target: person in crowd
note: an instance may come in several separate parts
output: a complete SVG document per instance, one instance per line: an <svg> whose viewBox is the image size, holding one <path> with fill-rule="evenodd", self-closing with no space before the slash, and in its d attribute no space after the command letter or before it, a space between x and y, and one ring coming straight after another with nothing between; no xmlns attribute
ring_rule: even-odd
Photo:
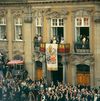
<svg viewBox="0 0 100 101"><path fill-rule="evenodd" d="M2 84L0 80L0 101L2 101Z"/></svg>
<svg viewBox="0 0 100 101"><path fill-rule="evenodd" d="M21 80L18 78L15 79L12 75L12 73L8 71L7 72L6 76L1 79L0 80L0 101L100 101L100 87L99 89L88 87L90 86L83 85L79 85L79 84L75 86L68 84L64 84L61 82L54 83L52 80L50 83L47 83L47 80L42 78L42 79L34 81L29 77L31 76L27 76L27 78L22 80Z"/></svg>

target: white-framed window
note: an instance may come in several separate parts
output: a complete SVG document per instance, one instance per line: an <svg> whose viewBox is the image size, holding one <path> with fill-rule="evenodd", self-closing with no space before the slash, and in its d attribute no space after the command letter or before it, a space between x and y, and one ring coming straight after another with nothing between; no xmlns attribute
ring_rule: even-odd
<svg viewBox="0 0 100 101"><path fill-rule="evenodd" d="M38 35L42 35L43 31L43 23L42 25L43 20L42 22L42 17L37 17L36 20L36 34Z"/></svg>
<svg viewBox="0 0 100 101"><path fill-rule="evenodd" d="M89 33L90 29L90 17L85 16L83 17L76 17L75 20L75 41L78 45L79 47L77 48L87 48L85 49L89 48L89 43L90 31Z"/></svg>
<svg viewBox="0 0 100 101"><path fill-rule="evenodd" d="M90 21L89 17L76 17L75 20L75 26L78 27L89 27L90 25Z"/></svg>
<svg viewBox="0 0 100 101"><path fill-rule="evenodd" d="M18 17L14 19L15 29L15 39L16 41L23 40L22 35L22 18Z"/></svg>
<svg viewBox="0 0 100 101"><path fill-rule="evenodd" d="M52 18L51 21L51 40L54 36L55 37L57 42L60 43L62 38L64 38L64 19L62 18Z"/></svg>
<svg viewBox="0 0 100 101"><path fill-rule="evenodd" d="M61 18L52 18L51 21L51 27L64 27L64 20Z"/></svg>
<svg viewBox="0 0 100 101"><path fill-rule="evenodd" d="M6 18L4 17L0 17L0 40L2 40L6 39Z"/></svg>

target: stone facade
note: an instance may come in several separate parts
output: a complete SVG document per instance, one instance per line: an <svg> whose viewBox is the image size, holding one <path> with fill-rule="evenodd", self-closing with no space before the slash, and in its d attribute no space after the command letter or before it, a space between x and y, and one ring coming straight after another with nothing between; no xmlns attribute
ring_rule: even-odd
<svg viewBox="0 0 100 101"><path fill-rule="evenodd" d="M67 61L67 63L63 63L63 83L68 82L74 85L77 84L77 68L76 68L78 64L84 64L89 66L90 67L90 71L89 75L90 79L90 83L89 83L92 87L95 86L100 86L100 67L99 69L100 63L100 58L99 60L100 54L100 33L99 35L100 29L100 3L99 1L94 3L93 1L86 2L86 0L84 3L80 1L78 5L78 3L68 2L65 0L63 2L57 1L45 3L45 1L38 0L37 2L30 0L26 3L22 2L23 3L0 3L0 17L6 17L6 39L4 40L0 40L0 51L6 53L10 60L14 58L17 54L18 55L22 56L25 62L26 68L28 71L31 78L35 80L37 76L36 71L36 61L40 61L42 64L43 77L47 77L49 81L50 80L52 79L51 74L49 71L47 71L46 65L45 54L40 55L42 54L40 52L36 52L34 48L34 43L33 41L36 34L36 29L35 20L37 17L41 17L43 22L43 32L42 34L43 38L43 42L47 43L50 42L50 36L51 32L50 25L50 20L53 18L63 18L64 20L64 40L66 43L70 43L70 55L65 54L63 58L67 57L68 58L65 62ZM82 15L90 17L90 21L91 23L89 32L90 34L90 47L89 51L87 50L81 50L80 49L78 53L75 53L74 48L74 38L75 28L74 18L77 16L84 16ZM22 19L22 36L23 40L17 40L19 41L14 40L14 30L15 32L14 25L14 18L16 18L17 17L21 17Z"/></svg>

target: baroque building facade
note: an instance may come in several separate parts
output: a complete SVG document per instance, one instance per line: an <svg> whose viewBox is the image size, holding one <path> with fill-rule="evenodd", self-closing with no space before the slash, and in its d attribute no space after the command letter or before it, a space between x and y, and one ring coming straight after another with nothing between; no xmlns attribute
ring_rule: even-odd
<svg viewBox="0 0 100 101"><path fill-rule="evenodd" d="M74 85L79 84L89 85L92 87L96 86L100 87L100 67L99 69L100 62L100 58L99 60L100 54L100 33L99 35L100 29L100 1L98 0L78 0L80 1L72 0L23 0L17 1L9 0L5 1L1 0L0 3L0 52L4 54L6 54L9 59L10 60L15 59L19 57L20 58L25 62L25 66L28 71L29 74L34 81L43 77L47 78L48 82L51 80L55 80L62 81L65 83L70 83ZM69 44L70 52L58 52L58 71L48 71L46 62L45 53L40 51L40 44L44 45L47 43L51 43L51 39L54 38L54 36L60 46L61 42L62 38L64 42L64 46ZM36 41L34 41L37 35L39 39L43 38L41 43L36 43Z"/></svg>

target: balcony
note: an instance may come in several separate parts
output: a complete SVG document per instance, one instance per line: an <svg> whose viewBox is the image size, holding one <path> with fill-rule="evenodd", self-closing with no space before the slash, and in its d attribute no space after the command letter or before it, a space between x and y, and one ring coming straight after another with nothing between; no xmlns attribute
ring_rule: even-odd
<svg viewBox="0 0 100 101"><path fill-rule="evenodd" d="M80 43L76 42L75 44L74 42L74 52L77 53L90 53L90 50L89 43L82 44L80 41Z"/></svg>
<svg viewBox="0 0 100 101"><path fill-rule="evenodd" d="M58 54L70 53L70 44L68 43L64 44L58 44L58 48L57 51L58 49ZM45 45L46 47L46 43L40 43L40 46L39 43L36 49L35 47L36 50L34 51L38 52L45 53L46 49Z"/></svg>

